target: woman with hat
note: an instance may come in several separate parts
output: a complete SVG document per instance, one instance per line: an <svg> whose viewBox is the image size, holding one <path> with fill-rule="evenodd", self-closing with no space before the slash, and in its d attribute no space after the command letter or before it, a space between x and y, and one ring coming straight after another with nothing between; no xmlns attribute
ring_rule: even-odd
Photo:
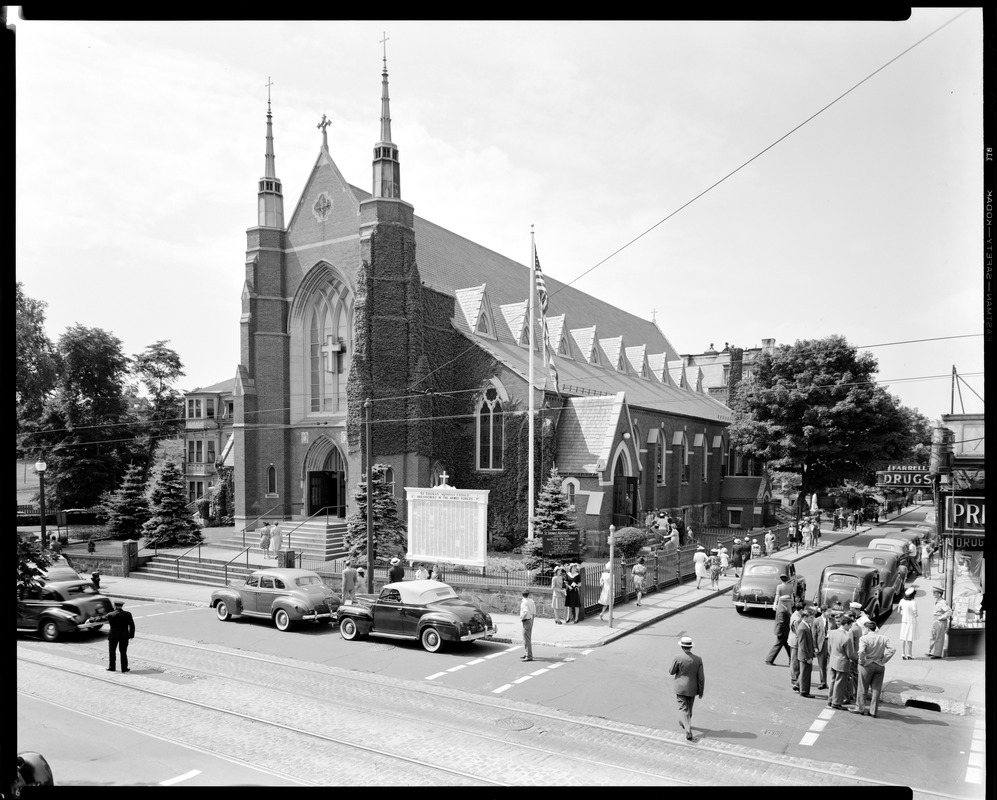
<svg viewBox="0 0 997 800"><path fill-rule="evenodd" d="M927 654L929 658L941 658L943 655L945 635L951 614L951 609L944 599L944 590L937 586L932 589L935 602L933 614L933 619L930 636L929 650Z"/></svg>
<svg viewBox="0 0 997 800"><path fill-rule="evenodd" d="M564 579L566 591L566 604L568 612L567 617L566 624L575 623L580 623L583 611L583 607L581 599L581 588L582 577L580 573L580 568L578 563L571 563L568 568L567 573Z"/></svg>
<svg viewBox="0 0 997 800"><path fill-rule="evenodd" d="M641 603L642 595L645 591L646 568L644 557L640 557L637 564L632 567L632 576L634 588L636 595L636 605L640 607Z"/></svg>
<svg viewBox="0 0 997 800"><path fill-rule="evenodd" d="M708 577L707 568L706 569L707 555L704 546L699 545L696 552L693 557L696 581L696 589L701 588L700 584L702 579Z"/></svg>
<svg viewBox="0 0 997 800"><path fill-rule="evenodd" d="M609 607L613 591L612 582L612 563L607 561L600 576L600 583L601 589L598 603L602 606L598 619L603 620L605 614Z"/></svg>
<svg viewBox="0 0 997 800"><path fill-rule="evenodd" d="M723 570L721 558L718 548L712 548L709 563L709 574L711 582L711 589L718 591L720 590L719 580Z"/></svg>
<svg viewBox="0 0 997 800"><path fill-rule="evenodd" d="M564 583L563 568L558 565L554 569L551 581L552 599L552 609L556 625L562 624L561 616L565 609L566 593L566 589Z"/></svg>
<svg viewBox="0 0 997 800"><path fill-rule="evenodd" d="M899 604L901 623L899 635L903 660L912 660L913 643L917 636L917 610L915 601L916 591L915 587L909 587L906 591L903 598Z"/></svg>
<svg viewBox="0 0 997 800"><path fill-rule="evenodd" d="M731 560L731 566L733 566L735 570L735 576L740 578L740 571L743 564L744 549L740 538L735 538L733 541L733 550Z"/></svg>

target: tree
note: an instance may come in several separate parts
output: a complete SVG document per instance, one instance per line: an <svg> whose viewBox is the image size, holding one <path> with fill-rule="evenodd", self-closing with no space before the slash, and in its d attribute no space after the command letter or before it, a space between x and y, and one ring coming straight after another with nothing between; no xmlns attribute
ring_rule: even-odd
<svg viewBox="0 0 997 800"><path fill-rule="evenodd" d="M102 503L102 507L107 520L108 533L114 538L126 538L137 539L141 536L144 524L150 519L151 511L147 497L145 481L143 477L143 467L139 464L132 464L126 473L120 488L116 491L107 495Z"/></svg>
<svg viewBox="0 0 997 800"><path fill-rule="evenodd" d="M800 503L808 493L821 490L849 479L860 479L877 460L902 458L910 444L909 429L910 420L897 399L875 384L873 377L877 370L875 357L849 346L843 336L835 335L824 339L804 340L778 348L774 354L763 353L758 357L755 381L739 383L730 401L736 417L730 428L732 442L746 455L766 461L768 468L800 474Z"/></svg>
<svg viewBox="0 0 997 800"><path fill-rule="evenodd" d="M389 466L382 464L375 464L371 467L373 487L373 529L374 561L386 562L393 557L403 558L407 550L407 537L405 527L398 518L396 503L389 486L385 482L385 474ZM354 558L363 559L367 558L367 492L366 475L358 484L354 495L357 505L357 511L348 518L345 540L350 556Z"/></svg>
<svg viewBox="0 0 997 800"><path fill-rule="evenodd" d="M143 530L147 537L146 547L192 546L203 541L203 537L187 505L185 495L185 481L183 473L176 462L170 461L165 464L151 496L152 513L150 518L143 526Z"/></svg>
<svg viewBox="0 0 997 800"><path fill-rule="evenodd" d="M55 387L57 363L53 345L44 331L45 311L46 303L30 298L24 294L21 282L17 282L15 308L15 385L16 413L15 434L36 429L47 397ZM18 438L18 455L23 452Z"/></svg>
<svg viewBox="0 0 997 800"><path fill-rule="evenodd" d="M549 475L537 497L534 512L534 529L536 533L572 530L576 527L570 513L567 498L562 491L563 481L555 465L550 471Z"/></svg>
<svg viewBox="0 0 997 800"><path fill-rule="evenodd" d="M17 536L17 597L23 597L32 589L42 585L44 572L52 563L48 552L42 546L39 538Z"/></svg>
<svg viewBox="0 0 997 800"><path fill-rule="evenodd" d="M46 401L38 433L31 438L33 452L40 454L47 463L46 493L54 502L53 507L89 507L97 503L101 495L118 487L128 465L137 459L134 420L129 411L125 388L130 361L122 352L120 340L104 330L77 325L67 329L60 338L56 349L59 371L55 390Z"/></svg>
<svg viewBox="0 0 997 800"><path fill-rule="evenodd" d="M160 340L149 346L143 352L134 356L133 371L149 393L151 399L141 415L146 423L145 434L145 448L147 456L143 472L143 480L148 480L148 474L158 442L164 437L183 431L183 399L181 393L171 385L185 374L179 355L167 346L168 340Z"/></svg>

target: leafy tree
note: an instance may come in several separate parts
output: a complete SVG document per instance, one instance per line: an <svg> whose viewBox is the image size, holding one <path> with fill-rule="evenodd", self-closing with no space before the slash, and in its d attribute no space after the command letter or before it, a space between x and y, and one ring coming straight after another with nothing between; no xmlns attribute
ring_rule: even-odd
<svg viewBox="0 0 997 800"><path fill-rule="evenodd" d="M151 496L152 516L143 526L143 530L147 537L146 547L192 546L204 540L202 534L194 519L185 499L185 477L176 462L170 461L165 464Z"/></svg>
<svg viewBox="0 0 997 800"><path fill-rule="evenodd" d="M837 334L824 339L804 340L778 348L774 354L763 353L758 357L755 381L739 383L730 401L736 414L730 429L732 442L746 455L764 460L770 469L800 474L799 498L849 479L860 479L877 460L903 458L910 444L910 417L897 400L873 381L878 366L874 357L867 353L860 354Z"/></svg>
<svg viewBox="0 0 997 800"><path fill-rule="evenodd" d="M534 533L573 530L576 526L571 514L566 496L562 492L563 481L555 465L550 471L549 475L537 497L534 512Z"/></svg>
<svg viewBox="0 0 997 800"><path fill-rule="evenodd" d="M52 563L49 553L43 548L40 540L33 537L25 537L17 536L17 597L24 597L32 588L39 587L44 583L42 577L45 571Z"/></svg>
<svg viewBox="0 0 997 800"><path fill-rule="evenodd" d="M106 495L101 505L105 516L108 532L112 538L128 538L137 539L141 536L144 524L150 519L151 511L146 494L146 487L143 475L143 467L139 464L131 464L119 489Z"/></svg>
<svg viewBox="0 0 997 800"><path fill-rule="evenodd" d="M144 436L147 457L144 463L143 479L148 480L148 474L158 442L164 437L180 433L183 429L183 396L172 384L185 374L179 355L167 345L169 340L160 340L149 346L141 353L134 356L133 371L149 393L150 398L140 416L147 423Z"/></svg>
<svg viewBox="0 0 997 800"><path fill-rule="evenodd" d="M403 558L407 550L407 536L405 527L398 517L396 502L384 479L388 465L375 464L371 466L373 490L373 541L375 562L384 562L393 557ZM361 560L367 558L367 484L365 476L359 481L354 496L358 510L348 518L345 540L350 556Z"/></svg>
<svg viewBox="0 0 997 800"><path fill-rule="evenodd" d="M46 401L39 432L31 438L32 451L42 456L47 463L46 492L49 499L58 501L53 507L88 507L97 503L102 494L117 487L128 465L136 460L133 419L129 412L125 388L130 361L122 352L120 339L103 330L76 325L67 329L60 338L56 349L59 372L55 390Z"/></svg>
<svg viewBox="0 0 997 800"><path fill-rule="evenodd" d="M15 304L15 384L16 414L15 433L37 429L45 400L55 386L57 363L53 345L44 331L45 303L31 298L24 294L21 282L17 282ZM18 439L18 455L24 454Z"/></svg>

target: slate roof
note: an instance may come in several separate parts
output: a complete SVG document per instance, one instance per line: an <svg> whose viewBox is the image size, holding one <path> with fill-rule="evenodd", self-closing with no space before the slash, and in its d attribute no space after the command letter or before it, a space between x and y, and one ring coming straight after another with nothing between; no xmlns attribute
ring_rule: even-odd
<svg viewBox="0 0 997 800"><path fill-rule="evenodd" d="M229 394L233 393L235 385L235 378L205 387L199 387L185 393L187 394L210 393Z"/></svg>
<svg viewBox="0 0 997 800"><path fill-rule="evenodd" d="M761 501L764 495L765 479L760 476L729 476L724 478L721 484L721 500L740 500Z"/></svg>
<svg viewBox="0 0 997 800"><path fill-rule="evenodd" d="M729 408L705 395L663 382L616 370L621 348L644 347L649 363L679 361L680 356L657 325L565 284L544 271L549 300L548 317L564 316L558 333L563 336L567 327L572 359L559 358L556 365L565 395L614 395L625 391L628 404L696 418L729 422L733 418ZM531 276L528 267L415 215L416 261L424 285L456 298L460 309L453 318L454 328L527 380L529 350L514 339L501 309L526 300ZM495 339L474 334L471 309L484 298L489 305ZM599 366L587 363L593 346L601 346L600 358L611 356L604 348L613 350L612 359ZM541 382L547 373L538 359L534 364L535 378ZM372 196L364 190L350 186L359 201ZM535 343L542 342L542 333L530 338ZM475 288L484 286L483 295Z"/></svg>
<svg viewBox="0 0 997 800"><path fill-rule="evenodd" d="M590 468L601 460L604 469L608 467L611 454L612 438L622 411L622 395L601 397L569 397L561 412L557 428L557 467L560 474L595 474L595 470Z"/></svg>

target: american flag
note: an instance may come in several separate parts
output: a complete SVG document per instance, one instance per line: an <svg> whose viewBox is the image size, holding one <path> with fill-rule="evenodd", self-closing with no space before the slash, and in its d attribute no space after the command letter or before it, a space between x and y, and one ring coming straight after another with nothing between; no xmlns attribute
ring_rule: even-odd
<svg viewBox="0 0 997 800"><path fill-rule="evenodd" d="M540 303L541 321L547 363L550 375L555 390L559 395L557 370L554 362L554 354L551 344L546 319L549 301L545 282L536 249L534 244L535 271L534 272L536 289Z"/></svg>

